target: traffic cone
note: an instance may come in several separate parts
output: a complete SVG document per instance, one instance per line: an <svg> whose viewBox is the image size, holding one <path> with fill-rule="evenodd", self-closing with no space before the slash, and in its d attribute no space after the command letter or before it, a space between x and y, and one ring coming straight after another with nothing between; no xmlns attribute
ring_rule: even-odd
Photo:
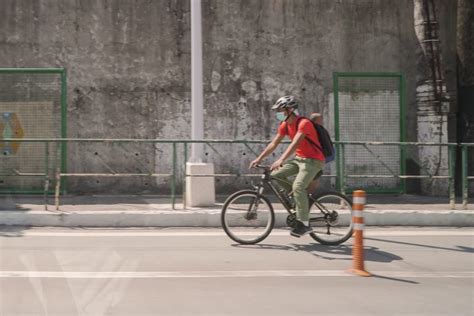
<svg viewBox="0 0 474 316"><path fill-rule="evenodd" d="M363 211L366 200L366 196L365 191L359 190L353 192L353 231L354 241L352 253L353 255L353 267L348 272L361 276L371 276L371 274L365 270L364 265L364 255L363 238L364 222Z"/></svg>

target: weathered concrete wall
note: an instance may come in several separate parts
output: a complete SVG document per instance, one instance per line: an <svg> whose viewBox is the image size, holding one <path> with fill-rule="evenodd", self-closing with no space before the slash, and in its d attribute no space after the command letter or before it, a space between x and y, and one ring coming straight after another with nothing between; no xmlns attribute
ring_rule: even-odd
<svg viewBox="0 0 474 316"><path fill-rule="evenodd" d="M203 0L204 75L205 85L205 138L250 139L269 139L276 131L276 122L268 107L279 95L296 94L301 100L303 113L319 111L327 114L332 90L332 74L336 71L363 71L404 72L407 80L407 118L408 140L416 140L416 131L415 84L415 44L412 1L360 0L333 1L329 0L243 0L237 1ZM65 67L68 71L68 137L145 138L183 139L190 137L190 17L188 0L137 0L133 1L105 0L75 0L53 1L5 0L0 2L0 67ZM85 172L114 170L131 172L148 171L167 173L171 170L171 145L154 146L70 145L68 156L69 171ZM122 192L143 192L160 193L169 190L169 180L127 179L93 179L69 180L69 191ZM215 152L208 147L207 159L216 163L216 173L242 171L254 155L243 146L218 145ZM245 181L218 179L219 188L229 189ZM449 46L452 39L443 31L442 36ZM442 14L449 20L454 12L447 11ZM446 64L455 61L452 56L444 57Z"/></svg>
<svg viewBox="0 0 474 316"><path fill-rule="evenodd" d="M190 77L189 20L189 1L106 1L84 0L54 1L0 1L0 44L0 67L65 67L68 71L68 136L82 138L188 138ZM154 146L138 146L70 145L68 152L68 166L70 172L110 172L110 170L132 172L156 171L162 173L169 173L169 164L159 168L161 159L171 160L169 146L159 149L166 153L157 161ZM155 184L149 179L130 178L109 180L89 178L69 181L69 189L73 191L141 191Z"/></svg>

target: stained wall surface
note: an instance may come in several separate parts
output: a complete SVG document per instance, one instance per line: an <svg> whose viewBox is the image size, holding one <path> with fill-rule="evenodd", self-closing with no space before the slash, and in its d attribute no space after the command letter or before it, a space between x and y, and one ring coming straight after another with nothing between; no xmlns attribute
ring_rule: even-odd
<svg viewBox="0 0 474 316"><path fill-rule="evenodd" d="M333 72L402 72L406 75L407 139L416 141L416 115L415 92L416 64L415 52L417 44L413 26L413 4L411 0L392 1L380 0L236 0L202 0L203 26L205 139L241 139L260 140L272 138L278 126L269 106L280 96L293 93L302 102L301 111L306 114L313 112L328 113L333 96ZM191 115L190 90L190 6L188 0L63 0L6 0L0 2L0 67L65 67L68 73L68 136L72 138L124 138L189 139ZM173 158L171 145L124 145L74 144L68 146L68 172L145 172L170 173ZM133 192L167 193L170 187L169 178L91 178L69 179L68 190L74 192ZM204 160L216 163L216 173L243 172L255 155L243 145L217 145L212 148L206 147ZM439 1L441 38L448 80L455 80L455 37L451 33L455 24L456 7L453 1ZM218 189L223 192L245 184L249 180L217 179ZM178 168L182 175L183 147L178 146ZM263 146L251 146L254 151L259 152Z"/></svg>

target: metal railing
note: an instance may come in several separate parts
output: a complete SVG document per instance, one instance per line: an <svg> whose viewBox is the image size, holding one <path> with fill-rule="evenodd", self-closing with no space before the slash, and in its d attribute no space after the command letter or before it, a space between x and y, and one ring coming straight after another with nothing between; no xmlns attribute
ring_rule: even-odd
<svg viewBox="0 0 474 316"><path fill-rule="evenodd" d="M468 148L470 147L474 147L474 143L461 143L460 146L461 146L462 164L462 175L461 179L462 183L462 201L463 209L467 209L468 201L469 186L469 182L470 180L474 180L474 176L469 176L468 173Z"/></svg>
<svg viewBox="0 0 474 316"><path fill-rule="evenodd" d="M468 198L468 181L473 180L474 176L468 176L468 147L474 147L474 143L444 143L390 142L347 142L341 141L336 143L338 154L343 158L339 160L342 165L338 167L338 174L322 175L326 177L338 178L341 184L340 189L344 194L346 190L346 179L353 178L388 178L411 179L448 179L449 187L449 199L451 207L455 209L455 175L456 149L461 146L462 154L462 176L463 208L467 210ZM448 148L448 175L408 175L404 174L398 175L357 175L345 173L344 162L345 149L348 145L365 146L399 146L403 149L407 146L442 146ZM56 179L55 194L55 207L59 209L61 186L62 179L69 177L133 177L137 176L166 177L172 178L170 188L171 192L172 208L175 209L176 202L177 172L178 165L177 160L178 144L183 146L184 164L188 159L188 145L194 143L202 143L211 146L215 144L244 144L252 153L256 154L249 145L254 144L268 144L269 140L169 140L147 139L90 139L56 138L42 138L18 139L11 138L0 140L0 142L44 143L45 168L44 173L24 173L14 169L11 174L0 174L0 176L27 176L44 178L44 187L43 192L45 203L45 209L47 209L51 182L50 173L50 144L59 144L63 146L57 146L57 157L61 156L65 145L69 143L102 143L106 144L129 143L172 144L172 173L118 173L114 172L106 173L74 173L62 172L60 162L53 173ZM234 173L189 175L185 173L183 177L183 208L186 208L185 197L186 177L259 177L261 174L248 174Z"/></svg>
<svg viewBox="0 0 474 316"><path fill-rule="evenodd" d="M449 199L451 208L455 209L455 175L456 153L456 149L459 145L456 143L434 143L424 142L426 143L418 142L378 142L370 141L366 142L360 141L343 141L339 142L335 142L337 147L339 157L341 158L337 161L341 164L338 167L338 174L340 181L341 192L346 193L346 179L351 178L387 178L410 179L448 179L449 190ZM388 175L347 175L345 172L345 165L344 161L345 153L345 149L347 145L363 146L370 151L367 146L396 146L401 147L402 153L407 146L425 146L448 147L448 175L410 175L402 174L398 175L394 174ZM466 196L466 208L467 206L467 194Z"/></svg>

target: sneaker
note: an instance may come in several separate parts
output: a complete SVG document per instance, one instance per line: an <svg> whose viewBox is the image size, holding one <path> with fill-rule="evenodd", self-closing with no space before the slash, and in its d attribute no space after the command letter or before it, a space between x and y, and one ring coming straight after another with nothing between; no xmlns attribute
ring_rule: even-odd
<svg viewBox="0 0 474 316"><path fill-rule="evenodd" d="M296 223L295 227L291 230L290 234L295 237L300 237L310 233L313 231L311 227L309 226L304 225L302 222L298 221L296 221Z"/></svg>

